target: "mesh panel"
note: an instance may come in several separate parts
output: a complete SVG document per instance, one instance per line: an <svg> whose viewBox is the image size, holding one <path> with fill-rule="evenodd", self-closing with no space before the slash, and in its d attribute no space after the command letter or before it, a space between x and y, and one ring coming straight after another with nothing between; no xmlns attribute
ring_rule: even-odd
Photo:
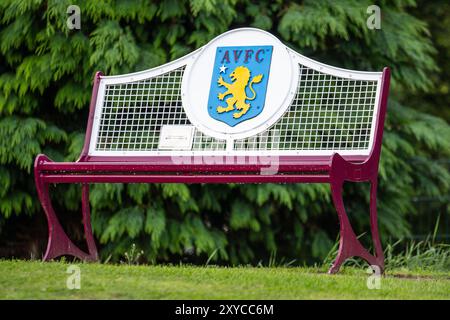
<svg viewBox="0 0 450 320"><path fill-rule="evenodd" d="M377 81L354 80L341 78L319 72L313 69L300 65L299 80L296 95L291 105L279 121L266 131L252 137L235 141L234 150L360 150L369 148L370 137L377 87Z"/></svg>
<svg viewBox="0 0 450 320"><path fill-rule="evenodd" d="M226 141L224 140L219 140L215 138L207 136L200 131L196 130L194 136L192 150L195 151L204 151L225 150L226 148Z"/></svg>
<svg viewBox="0 0 450 320"><path fill-rule="evenodd" d="M234 141L234 151L256 150L363 150L369 147L370 138L377 87L377 81L355 80L341 78L323 73L299 64L299 76L296 96L284 115L269 129L252 137ZM103 105L96 144L95 151L157 151L161 127L165 125L191 125L182 107L181 94L181 85L185 66L149 79L127 83L106 85ZM212 138L195 129L192 151L226 150L226 141Z"/></svg>
<svg viewBox="0 0 450 320"><path fill-rule="evenodd" d="M96 151L157 151L161 127L165 125L191 125L182 107L181 96L181 83L185 67L181 67L170 72L145 80L121 84L107 85L105 89L105 94L96 146ZM225 150L225 142L207 136L196 130L194 137L193 150Z"/></svg>

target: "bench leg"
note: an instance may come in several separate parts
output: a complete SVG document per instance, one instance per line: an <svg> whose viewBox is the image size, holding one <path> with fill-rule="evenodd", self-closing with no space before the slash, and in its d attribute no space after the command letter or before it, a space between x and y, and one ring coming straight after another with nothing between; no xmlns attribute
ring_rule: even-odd
<svg viewBox="0 0 450 320"><path fill-rule="evenodd" d="M372 239L374 246L375 252L375 256L377 260L377 265L382 273L384 270L384 255L381 243L378 226L377 203L377 187L378 185L377 178L375 178L371 181L370 198L370 219Z"/></svg>
<svg viewBox="0 0 450 320"><path fill-rule="evenodd" d="M82 184L82 206L83 224L85 235L90 258L89 260L96 261L98 260L98 253L92 231L91 222L90 212L89 197L89 184Z"/></svg>
<svg viewBox="0 0 450 320"><path fill-rule="evenodd" d="M337 273L345 260L351 257L360 257L367 261L371 265L380 267L380 272L384 272L384 258L378 231L377 221L376 198L376 193L377 183L375 179L371 183L370 208L370 216L372 236L374 244L376 256L372 255L365 249L357 238L354 232L345 210L342 194L343 185L343 181L331 182L332 198L338 214L340 225L340 240L338 253L337 257L328 273Z"/></svg>
<svg viewBox="0 0 450 320"><path fill-rule="evenodd" d="M62 227L52 206L49 194L49 184L43 183L39 176L36 179L36 185L40 201L46 215L48 223L48 230L49 232L47 248L43 260L47 261L63 255L69 255L74 256L82 260L93 261L98 259L97 253L90 226L90 219L88 197L88 188L84 186L82 199L83 203L83 221L89 252L88 254L79 249L69 238Z"/></svg>

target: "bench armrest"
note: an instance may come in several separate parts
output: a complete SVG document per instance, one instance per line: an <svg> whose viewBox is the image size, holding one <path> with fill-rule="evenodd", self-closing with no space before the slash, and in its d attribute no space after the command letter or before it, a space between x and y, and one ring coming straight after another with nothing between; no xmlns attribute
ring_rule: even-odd
<svg viewBox="0 0 450 320"><path fill-rule="evenodd" d="M378 164L373 157L369 157L366 161L359 163L350 162L346 160L338 153L334 153L331 159L331 163L330 176L332 180L336 179L339 181L354 181L352 182L369 181L377 178L378 171Z"/></svg>

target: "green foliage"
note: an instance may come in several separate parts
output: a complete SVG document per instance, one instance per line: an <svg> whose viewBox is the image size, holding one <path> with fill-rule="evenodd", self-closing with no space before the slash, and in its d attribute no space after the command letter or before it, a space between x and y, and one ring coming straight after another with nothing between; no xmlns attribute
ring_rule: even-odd
<svg viewBox="0 0 450 320"><path fill-rule="evenodd" d="M384 239L410 236L409 216L430 214L418 210L411 200L424 195L444 199L448 196L450 175L445 165L433 159L450 157L450 128L446 119L427 114L410 98L432 93L439 79L429 76L438 72L435 60L437 52L425 22L410 13L415 7L415 1L380 1L383 19L381 30L369 30L366 25L368 1L350 0L306 0L301 2L232 0L152 1L78 1L81 11L81 30L69 30L66 25L68 1L27 1L5 0L0 2L0 181L0 231L15 227L10 215L42 214L33 184L32 167L34 157L43 151L56 161L74 161L82 149L93 76L96 70L114 74L143 70L179 57L197 48L226 30L243 26L253 26L270 31L295 50L320 61L344 68L380 71L385 65L392 68L393 80L380 167L379 200L380 227ZM150 262L187 260L202 263L208 259L216 263L253 263L270 260L273 252L283 259L302 261L321 260L331 248L337 233L337 219L330 197L329 187L325 185L116 185L94 185L91 189L93 230L102 247L102 255L118 261L133 244L145 253L143 257ZM369 229L367 185L346 185L346 203L356 231ZM60 213L80 211L78 186L59 187L55 191L55 205Z"/></svg>

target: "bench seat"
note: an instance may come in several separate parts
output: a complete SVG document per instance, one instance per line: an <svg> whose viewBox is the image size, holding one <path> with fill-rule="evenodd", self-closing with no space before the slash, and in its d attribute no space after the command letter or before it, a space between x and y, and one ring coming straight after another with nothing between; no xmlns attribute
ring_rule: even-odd
<svg viewBox="0 0 450 320"><path fill-rule="evenodd" d="M135 183L141 182L150 183L273 183L317 182L329 183L332 164L332 157L325 156L319 157L292 157L286 156L280 157L277 169L277 174L261 174L261 169L267 167L267 160L255 158L237 161L224 159L222 165L194 164L185 165L175 164L169 157L154 157L143 160L135 159L129 159L125 161L118 159L99 160L82 162L54 162L44 155L36 157L36 174L44 174L43 179L49 183L122 183L126 182ZM355 165L363 168L364 158L360 157L348 157L352 161L344 160L350 165ZM191 163L201 163L201 159L197 161L194 156Z"/></svg>

